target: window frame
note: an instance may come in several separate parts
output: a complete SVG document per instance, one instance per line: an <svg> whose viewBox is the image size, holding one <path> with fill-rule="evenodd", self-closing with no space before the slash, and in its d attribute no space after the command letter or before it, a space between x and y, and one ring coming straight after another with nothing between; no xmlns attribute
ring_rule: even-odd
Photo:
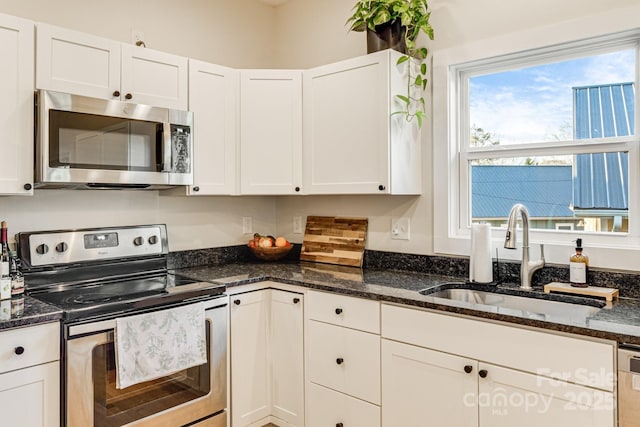
<svg viewBox="0 0 640 427"><path fill-rule="evenodd" d="M566 250L577 237L582 237L601 256L603 265L610 266L609 260L616 260L614 268L637 269L628 250L640 251L640 98L638 91L640 78L640 28L633 30L539 46L532 46L526 41L526 34L522 34L523 49L508 48L492 54L492 48L479 49L480 58L469 57L469 49L452 49L439 55L434 53L434 81L443 78L447 83L439 91L434 86L434 177L447 173L447 186L434 186L434 249L436 253L468 255L471 214L471 182L469 162L477 159L543 156L615 152L625 151L629 153L629 232L589 232L562 230L531 230L530 238L533 243L546 243L547 262L566 263L568 258ZM631 136L562 141L560 146L557 141L480 147L470 147L469 96L469 78L474 76L611 52L630 48L635 50L635 134ZM519 259L520 251L506 251L502 249L502 233L499 228L493 228L493 246L497 249L499 258ZM437 106L445 102L444 118L438 113ZM439 143L446 136L446 147ZM446 127L439 127L437 123L446 123ZM537 258L537 250L533 249L533 256ZM616 256L622 250L626 256Z"/></svg>

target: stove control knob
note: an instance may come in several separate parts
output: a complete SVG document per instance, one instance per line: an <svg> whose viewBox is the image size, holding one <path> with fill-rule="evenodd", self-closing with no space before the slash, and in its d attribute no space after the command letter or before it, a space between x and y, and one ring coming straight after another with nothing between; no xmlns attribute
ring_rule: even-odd
<svg viewBox="0 0 640 427"><path fill-rule="evenodd" d="M154 235L153 235L148 238L148 242L150 245L154 245L154 244L158 243L158 237Z"/></svg>
<svg viewBox="0 0 640 427"><path fill-rule="evenodd" d="M141 246L144 242L144 240L140 235L133 240L133 244L136 246Z"/></svg>
<svg viewBox="0 0 640 427"><path fill-rule="evenodd" d="M57 244L55 248L57 252L62 253L66 252L68 248L68 244L64 242L61 242Z"/></svg>
<svg viewBox="0 0 640 427"><path fill-rule="evenodd" d="M37 254L42 255L46 254L47 253L49 249L47 245L43 243L39 245L38 245L35 250Z"/></svg>

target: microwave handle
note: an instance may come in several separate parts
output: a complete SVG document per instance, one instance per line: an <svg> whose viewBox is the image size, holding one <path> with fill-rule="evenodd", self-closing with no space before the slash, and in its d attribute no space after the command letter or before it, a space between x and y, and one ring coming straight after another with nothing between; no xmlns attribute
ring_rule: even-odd
<svg viewBox="0 0 640 427"><path fill-rule="evenodd" d="M162 154L163 158L163 163L162 172L172 172L172 142L171 127L170 123L163 123L163 150Z"/></svg>

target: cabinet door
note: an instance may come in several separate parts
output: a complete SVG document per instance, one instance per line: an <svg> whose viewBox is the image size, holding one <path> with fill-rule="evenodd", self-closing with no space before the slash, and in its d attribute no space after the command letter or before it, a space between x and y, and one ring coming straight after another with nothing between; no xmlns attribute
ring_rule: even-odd
<svg viewBox="0 0 640 427"><path fill-rule="evenodd" d="M0 157L2 161L0 168L0 194L5 195L17 194L22 195L32 194L33 170L33 137L34 133L33 116L34 30L33 22L6 15L0 13L0 56L2 60L0 64L0 91L3 95L0 99Z"/></svg>
<svg viewBox="0 0 640 427"><path fill-rule="evenodd" d="M308 427L331 427L341 425L345 427L380 427L380 407L355 398L309 382L308 389ZM404 426L398 422L394 427Z"/></svg>
<svg viewBox="0 0 640 427"><path fill-rule="evenodd" d="M263 290L230 297L230 321L231 375L231 415L233 427L247 426L270 415L270 378L268 354L269 308L270 290Z"/></svg>
<svg viewBox="0 0 640 427"><path fill-rule="evenodd" d="M122 44L122 76L121 95L123 100L135 103L182 110L187 110L188 104L187 84L188 74L188 62L187 58L132 45Z"/></svg>
<svg viewBox="0 0 640 427"><path fill-rule="evenodd" d="M477 395L477 362L456 356L383 339L382 346L382 427L423 427L427 426L468 427L477 426L478 418L476 399Z"/></svg>
<svg viewBox="0 0 640 427"><path fill-rule="evenodd" d="M241 72L240 138L241 156L241 194L295 194L301 191L302 181L302 95L301 72L293 70L247 70Z"/></svg>
<svg viewBox="0 0 640 427"><path fill-rule="evenodd" d="M58 27L42 24L37 24L37 51L36 88L45 89L104 99L120 99L120 64L121 58L120 43L115 41Z"/></svg>
<svg viewBox="0 0 640 427"><path fill-rule="evenodd" d="M239 72L230 68L193 60L189 60L189 110L194 113L194 127L193 131L194 149L194 185L188 189L188 195L236 194L237 156L237 109L239 93Z"/></svg>
<svg viewBox="0 0 640 427"><path fill-rule="evenodd" d="M310 381L372 403L380 405L380 337L377 335L323 323L311 320L308 324L308 353L309 377Z"/></svg>
<svg viewBox="0 0 640 427"><path fill-rule="evenodd" d="M303 72L304 108L304 167L304 183L305 193L314 194L361 193L389 193L389 56L387 51L373 54L307 70Z"/></svg>
<svg viewBox="0 0 640 427"><path fill-rule="evenodd" d="M304 383L303 360L303 299L301 294L277 290L271 290L270 354L272 374L271 393L272 399L271 414L293 426L304 426Z"/></svg>
<svg viewBox="0 0 640 427"><path fill-rule="evenodd" d="M536 427L547 425L569 427L614 427L615 420L613 393L596 390L581 386L492 365L480 363L480 373L486 374L485 378L480 378L478 399L480 426L495 427Z"/></svg>
<svg viewBox="0 0 640 427"><path fill-rule="evenodd" d="M3 426L30 427L56 427L60 425L60 399L59 362L56 361L10 372L0 375L0 412Z"/></svg>

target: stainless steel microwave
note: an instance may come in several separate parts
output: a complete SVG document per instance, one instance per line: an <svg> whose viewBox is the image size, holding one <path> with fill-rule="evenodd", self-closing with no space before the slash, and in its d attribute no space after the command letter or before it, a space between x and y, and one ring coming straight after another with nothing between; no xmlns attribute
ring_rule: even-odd
<svg viewBox="0 0 640 427"><path fill-rule="evenodd" d="M39 90L36 94L36 188L84 188L157 189L193 184L193 153L192 130L193 116L191 112L175 110L112 100L105 100L51 91Z"/></svg>

